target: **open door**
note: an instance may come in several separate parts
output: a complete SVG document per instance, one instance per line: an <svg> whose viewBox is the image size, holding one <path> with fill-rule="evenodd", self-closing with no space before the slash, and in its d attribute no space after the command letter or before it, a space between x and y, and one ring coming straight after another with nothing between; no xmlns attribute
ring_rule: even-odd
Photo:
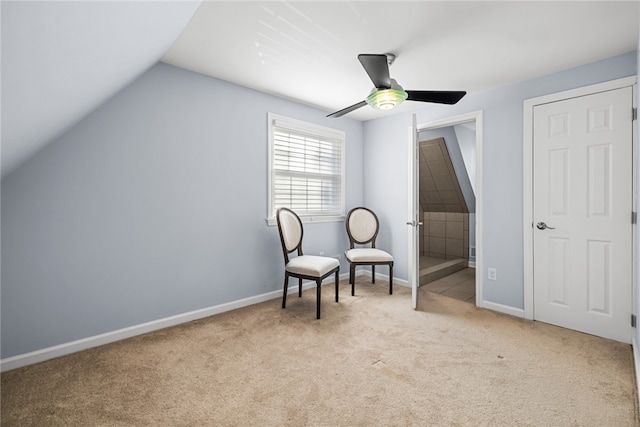
<svg viewBox="0 0 640 427"><path fill-rule="evenodd" d="M415 113L412 116L412 125L409 131L409 149L411 154L409 157L409 202L408 219L407 223L409 232L408 240L409 244L409 263L408 267L409 271L408 277L412 292L412 308L417 310L418 302L419 274L419 231L422 224L419 220L419 201L418 197L419 191L419 168L418 137L418 133Z"/></svg>

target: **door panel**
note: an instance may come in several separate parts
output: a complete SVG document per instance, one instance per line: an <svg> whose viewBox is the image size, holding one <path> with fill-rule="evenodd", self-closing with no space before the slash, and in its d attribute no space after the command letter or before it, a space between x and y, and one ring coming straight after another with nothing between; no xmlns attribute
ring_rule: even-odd
<svg viewBox="0 0 640 427"><path fill-rule="evenodd" d="M631 114L632 104L632 87L618 89L541 105L534 107L533 161L534 165L533 196L534 319L541 321L624 342L631 342L630 318L632 311L632 130ZM539 226L542 221L547 227Z"/></svg>

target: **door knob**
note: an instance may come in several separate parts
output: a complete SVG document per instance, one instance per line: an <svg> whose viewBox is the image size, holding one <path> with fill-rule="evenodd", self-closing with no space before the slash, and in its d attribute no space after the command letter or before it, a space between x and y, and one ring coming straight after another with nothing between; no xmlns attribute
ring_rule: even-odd
<svg viewBox="0 0 640 427"><path fill-rule="evenodd" d="M551 227L549 226L544 222L540 222L536 224L536 227L541 230L550 229L555 229L555 227Z"/></svg>

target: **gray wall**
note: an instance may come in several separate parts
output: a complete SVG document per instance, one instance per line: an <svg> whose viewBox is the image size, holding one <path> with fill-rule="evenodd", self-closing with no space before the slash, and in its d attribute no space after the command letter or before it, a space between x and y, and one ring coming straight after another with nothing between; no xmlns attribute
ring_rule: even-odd
<svg viewBox="0 0 640 427"><path fill-rule="evenodd" d="M483 159L483 216L483 247L476 250L484 256L484 266L498 268L497 281L484 281L484 299L491 302L522 309L524 304L523 235L523 100L636 74L636 51L630 53L551 75L494 89L469 94L454 106L428 105L416 111L418 123L425 123L479 110L484 110ZM381 233L379 244L393 252L395 260L394 274L405 281L408 276L408 232L405 224L408 219L408 129L411 124L411 115L407 112L364 123L365 146L364 157L365 188L364 203L378 213L385 228ZM392 174L379 174L380 170L393 170Z"/></svg>
<svg viewBox="0 0 640 427"><path fill-rule="evenodd" d="M475 195L476 187L476 142L475 121L471 123L458 124L453 126L458 142L458 144L467 174L469 178L472 189Z"/></svg>
<svg viewBox="0 0 640 427"><path fill-rule="evenodd" d="M363 204L362 123L348 119L328 120L325 112L160 63L2 180L2 223L1 354L4 358L187 312L281 289L283 278L283 259L276 227L267 225L267 112L271 112L344 130L347 136L346 159L346 208ZM305 253L341 254L348 243L343 222L305 225Z"/></svg>
<svg viewBox="0 0 640 427"><path fill-rule="evenodd" d="M4 358L182 313L280 289L282 282L282 256L275 227L266 226L267 196L267 111L342 129L347 132L347 208L363 204L375 210L382 223L377 244L395 254L395 276L407 279L408 131L412 118L406 113L362 123L347 119L325 120L325 112L163 64L159 64L2 180L2 220L1 357ZM468 95L457 106L426 106L417 111L419 124L478 110L484 110L484 248L484 265L498 268L498 281L484 281L484 299L516 308L523 308L522 171L522 107L525 99L636 74L636 51L631 53L542 78ZM305 249L309 253L339 254L348 243L342 222L305 225Z"/></svg>

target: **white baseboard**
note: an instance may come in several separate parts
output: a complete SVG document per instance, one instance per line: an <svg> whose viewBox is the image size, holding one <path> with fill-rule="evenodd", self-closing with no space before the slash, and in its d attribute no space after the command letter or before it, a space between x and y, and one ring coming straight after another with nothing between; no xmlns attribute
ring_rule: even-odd
<svg viewBox="0 0 640 427"><path fill-rule="evenodd" d="M393 279L393 284L395 285L397 284L404 287L410 287L409 283L407 280L399 279L395 277ZM371 271L367 270L357 270L356 272L356 276L360 275L364 275L370 277L372 276ZM376 272L376 279L389 280L389 275L387 274L383 274Z"/></svg>
<svg viewBox="0 0 640 427"><path fill-rule="evenodd" d="M4 372L77 352L173 326L256 304L281 297L283 291L277 290L259 295L242 299L157 320L58 345L6 358L0 360L0 372ZM486 301L483 301L483 308L523 318L524 310ZM409 287L408 281L394 277L394 284ZM640 369L640 358L634 344L634 353L636 365L636 369ZM313 288L316 283L306 280L303 284L303 290ZM358 270L355 276L362 275L371 277L371 272L366 270ZM289 286L288 294L297 292L297 283ZM333 276L323 280L323 285L333 285ZM381 273L376 273L376 278L388 280L389 276ZM339 276L340 280L347 280L349 275L347 272Z"/></svg>
<svg viewBox="0 0 640 427"><path fill-rule="evenodd" d="M6 358L0 360L0 372L3 372L41 362L91 348L111 343L169 327L196 320L278 298L282 297L282 289L271 292L185 313L149 322L58 345ZM297 282L292 281L287 294L298 292ZM315 282L306 280L303 284L303 290L315 287ZM323 280L323 285L332 285L334 281L333 276ZM348 280L348 272L339 276L339 280Z"/></svg>
<svg viewBox="0 0 640 427"><path fill-rule="evenodd" d="M522 309L512 307L484 300L482 303L482 308L483 308L521 318L524 318L524 310Z"/></svg>

